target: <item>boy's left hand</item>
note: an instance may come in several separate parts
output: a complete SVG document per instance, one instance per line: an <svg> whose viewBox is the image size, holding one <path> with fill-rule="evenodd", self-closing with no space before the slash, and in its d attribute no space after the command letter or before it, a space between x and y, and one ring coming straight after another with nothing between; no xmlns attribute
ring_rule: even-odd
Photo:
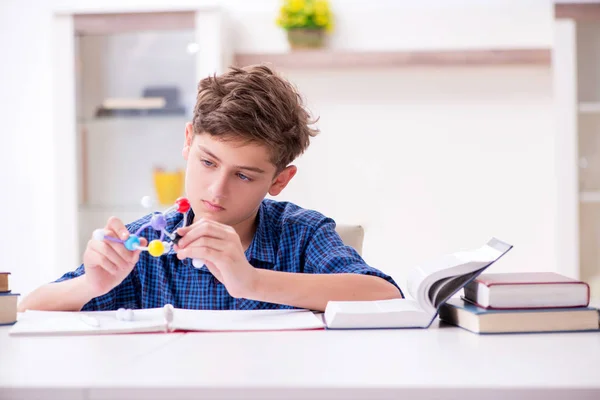
<svg viewBox="0 0 600 400"><path fill-rule="evenodd" d="M182 236L175 248L178 259L182 260L186 258L201 259L212 274L224 285L231 296L237 298L247 297L252 291L255 285L257 273L255 269L247 260L239 236L232 227L213 221L204 219L196 223L179 229L177 233Z"/></svg>

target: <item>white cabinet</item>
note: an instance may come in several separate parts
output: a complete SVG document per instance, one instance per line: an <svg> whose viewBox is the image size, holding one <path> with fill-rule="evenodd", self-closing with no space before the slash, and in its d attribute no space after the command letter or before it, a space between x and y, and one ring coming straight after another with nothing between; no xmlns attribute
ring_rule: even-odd
<svg viewBox="0 0 600 400"><path fill-rule="evenodd" d="M57 53L56 83L66 88L57 101L63 105L57 108L57 124L63 128L66 143L74 137L76 161L57 161L66 168L75 165L76 173L63 175L61 198L73 199L77 207L75 212L65 204L58 208L57 221L74 227L77 252L69 258L60 254L58 265L71 269L78 263L93 230L104 226L108 218L113 214L128 223L151 211L164 209L168 206L156 201L152 209L144 209L139 200L148 194L157 200L154 176L155 171L182 172L186 167L181 155L186 124L192 117L199 79L221 72L228 63L220 8L213 5L201 8L166 12L149 10L144 12L105 12L101 14L76 13L61 15L57 24L57 42L65 44ZM71 156L65 149L65 159Z"/></svg>
<svg viewBox="0 0 600 400"><path fill-rule="evenodd" d="M596 21L575 21L576 56L577 70L577 122L579 179L578 180L580 195L579 217L580 227L580 275L582 279L589 280L600 274L600 127L600 18Z"/></svg>
<svg viewBox="0 0 600 400"><path fill-rule="evenodd" d="M554 84L556 104L557 126L556 146L557 156L558 203L557 204L559 245L562 249L559 265L561 270L581 279L589 281L600 275L600 4L555 4L555 11Z"/></svg>

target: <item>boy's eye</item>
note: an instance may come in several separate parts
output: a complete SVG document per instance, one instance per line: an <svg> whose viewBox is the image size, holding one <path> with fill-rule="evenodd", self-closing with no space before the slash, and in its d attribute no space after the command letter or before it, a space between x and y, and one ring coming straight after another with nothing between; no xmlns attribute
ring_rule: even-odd
<svg viewBox="0 0 600 400"><path fill-rule="evenodd" d="M237 174L239 178L245 181L249 181L248 182L252 180L252 179L240 173Z"/></svg>
<svg viewBox="0 0 600 400"><path fill-rule="evenodd" d="M212 162L204 159L201 160L201 161L205 166L210 167L214 165Z"/></svg>

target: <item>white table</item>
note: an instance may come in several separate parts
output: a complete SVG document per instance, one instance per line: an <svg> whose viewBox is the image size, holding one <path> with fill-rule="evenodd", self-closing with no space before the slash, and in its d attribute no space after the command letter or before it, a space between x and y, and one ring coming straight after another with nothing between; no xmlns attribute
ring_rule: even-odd
<svg viewBox="0 0 600 400"><path fill-rule="evenodd" d="M600 333L497 335L478 335L453 327L436 325L429 329L393 330L155 334L63 337L8 337L8 328L0 328L0 399L223 399L227 398L260 399L392 399L471 399L537 398L550 399L600 399Z"/></svg>

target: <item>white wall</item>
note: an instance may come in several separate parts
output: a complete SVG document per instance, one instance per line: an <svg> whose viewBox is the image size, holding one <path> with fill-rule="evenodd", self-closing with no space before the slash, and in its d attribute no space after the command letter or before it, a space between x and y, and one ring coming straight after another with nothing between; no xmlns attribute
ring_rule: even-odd
<svg viewBox="0 0 600 400"><path fill-rule="evenodd" d="M505 48L520 48L543 47L551 44L553 13L550 0L485 0L370 0L329 0L335 13L335 34L329 40L330 47L342 49L367 49L371 50L408 49ZM279 2L275 0L223 0L236 26L233 36L236 41L236 48L242 51L276 52L288 49L284 33L272 24L276 17Z"/></svg>
<svg viewBox="0 0 600 400"><path fill-rule="evenodd" d="M445 71L412 69L400 71L384 70L373 72L320 71L318 77L303 71L289 74L310 101L311 108L320 112L322 135L313 140L313 145L299 163L299 173L283 196L321 210L342 222L364 224L366 229L364 256L368 260L402 279L407 266L420 262L431 254L479 244L494 235L515 245L514 253L497 265L504 270L554 269L553 252L546 249L553 244L553 130L551 108L550 72L543 68L497 68L475 69L459 68Z"/></svg>
<svg viewBox="0 0 600 400"><path fill-rule="evenodd" d="M0 92L0 119L1 123L0 170L2 187L0 191L0 220L4 226L0 233L0 251L2 255L0 269L12 272L11 283L16 292L29 291L33 286L52 278L55 272L51 261L54 257L54 206L52 189L54 185L54 159L52 105L52 32L50 4L39 0L36 4L8 0L0 3L0 47L1 51L0 74L2 85Z"/></svg>
<svg viewBox="0 0 600 400"><path fill-rule="evenodd" d="M306 95L310 106L321 118L322 133L299 163L301 172L281 198L319 209L341 221L366 225L365 259L403 281L405 268L426 258L464 247L476 246L493 234L516 245L514 251L494 270L554 270L555 196L551 77L548 67L497 67L480 69L450 68L371 71L284 71ZM52 115L48 108L36 106L52 104L54 90L51 77L52 54L43 40L50 36L53 9L132 9L136 4L162 8L166 2L152 1L39 1L35 4L11 1L0 4L0 43L5 61L0 66L6 90L1 91L4 151L0 164L3 170L2 219L11 230L2 233L3 250L9 254L2 269L12 270L15 289L25 292L51 278L58 271L76 267L49 265L47 255L53 253L54 241L47 240L46 229L52 232L53 216L44 212L56 206L47 200L55 184L54 154L52 150ZM332 4L338 15L336 36L331 41L331 47L377 49L548 47L552 40L551 2L546 0L519 1L431 0L418 2L382 0L369 2L336 0ZM235 28L231 32L237 51L279 51L286 48L284 35L274 24L276 0L222 1ZM16 214L12 211L18 204L31 215ZM26 232L29 243L20 240ZM30 243L38 250L32 255ZM199 2L179 1L179 5Z"/></svg>

